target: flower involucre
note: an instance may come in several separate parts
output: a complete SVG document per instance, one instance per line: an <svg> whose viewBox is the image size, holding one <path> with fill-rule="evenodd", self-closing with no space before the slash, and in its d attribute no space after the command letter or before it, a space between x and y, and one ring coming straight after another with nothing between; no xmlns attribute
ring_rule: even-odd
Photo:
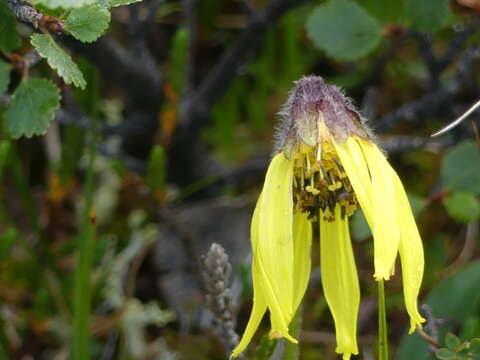
<svg viewBox="0 0 480 360"><path fill-rule="evenodd" d="M286 338L293 342L298 342L289 333L289 325L305 293L310 275L311 265L310 257L312 237L311 222L320 222L320 259L323 291L335 323L337 344L336 350L345 360L358 353L356 326L360 297L359 282L348 227L348 219L358 207L362 209L373 234L374 242L374 279L387 281L393 273L397 252L401 259L405 305L410 318L410 333L424 321L417 309L417 299L423 275L424 262L422 242L402 183L377 146L363 119L347 97L337 87L326 84L321 77L309 76L297 81L281 113L281 127L277 136L277 143L251 223L252 269L254 299L252 313L240 343L233 351L232 357L238 356L248 345L267 309L270 314L271 338Z"/></svg>

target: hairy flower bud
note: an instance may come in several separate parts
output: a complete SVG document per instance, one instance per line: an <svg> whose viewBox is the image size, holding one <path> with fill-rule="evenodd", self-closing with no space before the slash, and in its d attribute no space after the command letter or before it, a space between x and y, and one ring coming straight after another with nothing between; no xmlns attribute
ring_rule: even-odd
<svg viewBox="0 0 480 360"><path fill-rule="evenodd" d="M302 142L311 146L316 145L328 136L333 136L337 142L343 142L350 136L355 136L369 140L373 140L373 135L366 125L366 121L356 109L351 99L346 96L340 88L325 83L321 76L308 76L297 81L280 113L280 126L276 136L275 153L283 151L289 159L291 154Z"/></svg>

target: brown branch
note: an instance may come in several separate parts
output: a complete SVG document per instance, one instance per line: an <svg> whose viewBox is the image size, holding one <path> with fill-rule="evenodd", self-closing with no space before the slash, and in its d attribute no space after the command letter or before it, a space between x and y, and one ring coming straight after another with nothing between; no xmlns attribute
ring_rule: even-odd
<svg viewBox="0 0 480 360"><path fill-rule="evenodd" d="M114 81L132 96L132 101L140 108L145 106L156 109L161 103L163 96L163 75L158 69L155 61L149 54L143 53L139 55L126 50L114 41L104 36L94 43L86 44L80 42L69 37L62 38L62 42L75 53L82 55L93 62L104 74L108 74L108 79Z"/></svg>
<svg viewBox="0 0 480 360"><path fill-rule="evenodd" d="M478 221L467 223L467 227L465 239L463 247L459 255L441 274L442 277L445 277L455 272L458 268L467 263L474 253L476 245L478 233L479 233L479 225Z"/></svg>
<svg viewBox="0 0 480 360"><path fill-rule="evenodd" d="M8 7L13 11L15 15L18 20L23 22L33 24L34 28L38 28L40 19L44 16L42 13L31 6L21 1L15 0L9 0Z"/></svg>
<svg viewBox="0 0 480 360"><path fill-rule="evenodd" d="M187 96L193 91L195 75L196 44L197 38L197 21L196 17L197 7L197 0L182 0L183 8L183 22L186 29L188 33L188 50L186 68L185 70L186 74L186 82L184 92Z"/></svg>
<svg viewBox="0 0 480 360"><path fill-rule="evenodd" d="M207 74L196 90L190 94L184 94L180 108L180 117L181 121L176 130L175 141L170 150L169 157L175 159L175 166L170 166L169 171L172 181L182 186L197 180L199 176L191 165L196 163L195 159L198 155L197 142L202 130L210 121L210 113L213 106L226 92L237 75L240 68L246 64L254 52L258 49L265 34L278 19L289 10L311 0L271 0L264 8L252 14L246 28L239 37L220 57L214 66ZM179 164L186 164L180 167Z"/></svg>
<svg viewBox="0 0 480 360"><path fill-rule="evenodd" d="M406 104L372 122L377 130L381 132L389 130L396 125L399 120L410 122L416 122L421 120L425 115L431 115L436 111L447 104L460 90L464 83L471 79L472 67L480 56L480 52L478 48L474 48L465 52L465 53L458 63L457 69L452 79L446 84L441 86L435 91L430 93L419 99Z"/></svg>
<svg viewBox="0 0 480 360"><path fill-rule="evenodd" d="M442 347L438 342L426 333L423 329L419 328L417 328L417 331L421 338L431 345L437 349L438 349Z"/></svg>
<svg viewBox="0 0 480 360"><path fill-rule="evenodd" d="M240 67L246 63L256 49L257 50L263 37L267 31L276 21L280 17L289 10L309 1L310 0L272 0L262 10L258 11L252 15L246 28L235 43L223 54L212 69L206 76L196 92L190 97L183 99L182 110L182 116L183 122L180 126L178 135L181 141L188 137L189 140L196 139L204 125L208 122L209 113L213 105L222 97L229 87L237 74Z"/></svg>
<svg viewBox="0 0 480 360"><path fill-rule="evenodd" d="M32 25L36 29L41 28L57 33L62 33L64 30L64 26L63 22L54 16L46 15L36 9L30 5L22 1L16 0L9 0L8 7L13 11L15 15L18 20Z"/></svg>

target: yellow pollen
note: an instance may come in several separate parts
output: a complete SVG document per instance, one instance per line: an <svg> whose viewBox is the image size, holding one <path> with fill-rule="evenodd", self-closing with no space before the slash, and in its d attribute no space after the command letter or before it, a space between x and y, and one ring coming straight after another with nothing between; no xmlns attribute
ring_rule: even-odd
<svg viewBox="0 0 480 360"><path fill-rule="evenodd" d="M357 208L357 201L349 180L341 164L334 147L327 139L317 146L309 146L305 144L300 144L295 155L293 191L294 193L294 210L309 214L309 220L315 221L321 210L323 214L321 220L327 221L331 222L335 220L335 205L338 204L342 207L340 217L351 216Z"/></svg>
<svg viewBox="0 0 480 360"><path fill-rule="evenodd" d="M312 193L313 195L317 195L321 192L320 191L310 185L309 185L304 189L308 192Z"/></svg>

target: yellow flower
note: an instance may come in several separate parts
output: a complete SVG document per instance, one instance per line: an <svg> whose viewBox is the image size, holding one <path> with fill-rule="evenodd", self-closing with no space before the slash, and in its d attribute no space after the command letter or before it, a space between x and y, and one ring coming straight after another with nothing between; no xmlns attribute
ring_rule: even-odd
<svg viewBox="0 0 480 360"><path fill-rule="evenodd" d="M282 122L275 151L267 172L262 192L256 206L251 223L252 271L254 296L252 313L241 341L232 353L232 357L238 356L248 345L267 309L270 314L271 338L285 338L293 342L298 342L289 333L289 325L297 310L307 288L311 267L310 257L312 237L311 223L318 221L320 225L320 260L323 290L335 324L337 345L336 352L342 354L345 360L358 353L356 338L356 326L360 297L359 282L349 232L348 219L360 205L372 231L374 240L374 279L387 281L393 273L397 252L401 259L405 306L410 317L410 333L424 321L417 309L417 298L422 280L424 264L422 244L405 191L397 175L375 143L361 116L338 88L325 84L322 78L313 76L298 80L282 112Z"/></svg>

